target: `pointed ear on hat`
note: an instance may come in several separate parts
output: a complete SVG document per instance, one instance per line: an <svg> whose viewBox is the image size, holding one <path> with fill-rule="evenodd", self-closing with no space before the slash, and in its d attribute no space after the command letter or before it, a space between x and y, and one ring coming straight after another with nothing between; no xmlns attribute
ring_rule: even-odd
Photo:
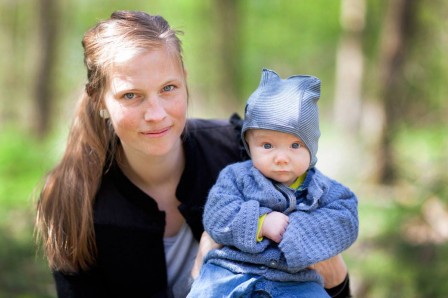
<svg viewBox="0 0 448 298"><path fill-rule="evenodd" d="M264 68L262 71L262 76L260 82L260 86L262 86L266 84L268 82L275 80L281 80L280 76L275 72L275 71Z"/></svg>

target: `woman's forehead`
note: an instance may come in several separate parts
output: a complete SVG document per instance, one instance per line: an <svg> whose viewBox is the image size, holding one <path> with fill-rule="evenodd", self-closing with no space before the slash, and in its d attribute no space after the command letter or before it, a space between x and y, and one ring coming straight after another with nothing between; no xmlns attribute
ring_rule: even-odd
<svg viewBox="0 0 448 298"><path fill-rule="evenodd" d="M108 82L114 86L122 89L126 89L134 87L137 85L153 83L158 84L162 84L168 81L174 81L185 80L185 76L182 65L177 57L162 49L142 52L126 60L119 63L114 63L111 67L108 73Z"/></svg>

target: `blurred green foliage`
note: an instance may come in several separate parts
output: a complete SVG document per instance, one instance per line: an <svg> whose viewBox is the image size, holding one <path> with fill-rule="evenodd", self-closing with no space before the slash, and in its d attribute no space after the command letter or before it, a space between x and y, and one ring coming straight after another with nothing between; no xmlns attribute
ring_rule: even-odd
<svg viewBox="0 0 448 298"><path fill-rule="evenodd" d="M54 289L49 270L42 257L37 255L33 237L33 227L35 215L33 197L36 187L46 172L55 161L54 150L54 144L44 144L28 136L23 132L13 129L0 131L0 244L0 297L54 297Z"/></svg>
<svg viewBox="0 0 448 298"><path fill-rule="evenodd" d="M448 155L446 149L448 138L446 125L436 125L421 127L401 126L394 141L394 148L398 157L397 166L398 180L390 185L380 185L371 183L362 176L368 164L368 149L362 146L358 148L328 123L322 127L323 134L320 141L318 167L329 167L323 170L350 186L359 197L359 209L360 229L358 241L344 253L350 272L353 291L356 297L447 297L448 289L445 279L448 273L448 268L445 262L448 252L448 174L446 170L448 165ZM332 160L343 164L332 170L327 164ZM328 161L325 154L331 155Z"/></svg>

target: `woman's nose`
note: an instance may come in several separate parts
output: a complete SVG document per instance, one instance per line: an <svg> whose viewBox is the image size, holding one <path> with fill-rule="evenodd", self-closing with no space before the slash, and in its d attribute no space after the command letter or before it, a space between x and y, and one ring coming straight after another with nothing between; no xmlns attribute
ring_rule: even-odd
<svg viewBox="0 0 448 298"><path fill-rule="evenodd" d="M145 113L144 118L145 116L145 121L153 121L155 122L163 120L166 116L167 114L163 105L160 99L156 98L152 99L149 99L146 105L145 106Z"/></svg>

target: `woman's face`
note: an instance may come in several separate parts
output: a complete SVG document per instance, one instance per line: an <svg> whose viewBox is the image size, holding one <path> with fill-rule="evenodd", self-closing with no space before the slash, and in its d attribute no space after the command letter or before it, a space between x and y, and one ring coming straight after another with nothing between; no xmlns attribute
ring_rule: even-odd
<svg viewBox="0 0 448 298"><path fill-rule="evenodd" d="M110 119L117 135L120 139L126 157L135 157L162 156L167 155L181 145L180 136L185 126L187 106L187 90L185 72L178 58L165 48L161 48L142 53L123 62L116 63L112 68L104 98L104 103L110 115Z"/></svg>

